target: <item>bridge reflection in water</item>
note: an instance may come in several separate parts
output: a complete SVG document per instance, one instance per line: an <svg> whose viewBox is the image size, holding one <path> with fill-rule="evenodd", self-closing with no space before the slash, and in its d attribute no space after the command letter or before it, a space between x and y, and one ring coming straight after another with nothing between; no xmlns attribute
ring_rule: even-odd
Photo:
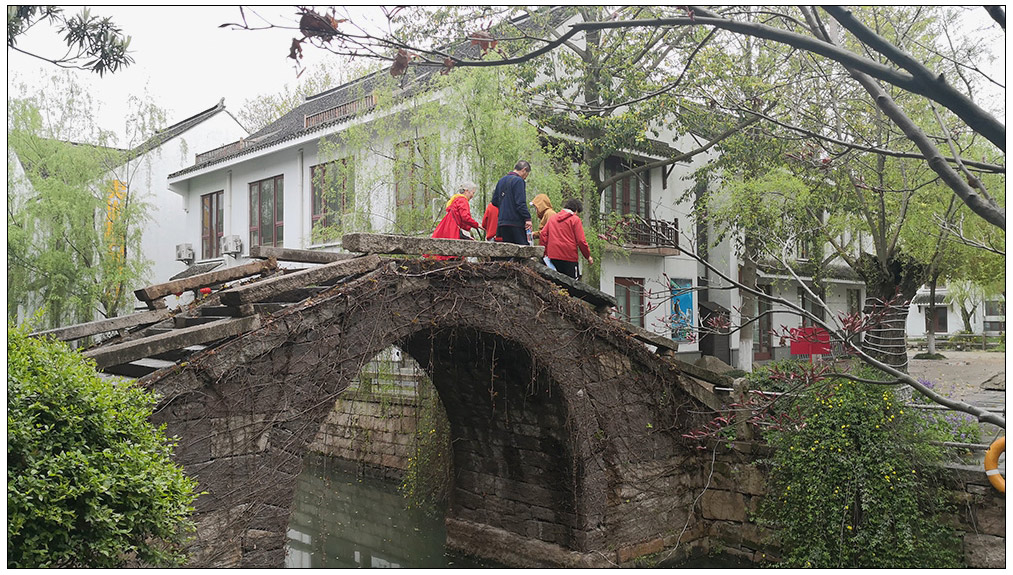
<svg viewBox="0 0 1013 575"><path fill-rule="evenodd" d="M450 554L445 551L446 537L443 512L427 513L419 509L406 509L407 500L399 493L397 484L391 480L358 476L344 461L320 455L311 455L306 457L295 491L295 500L288 530L285 566L291 568L435 568L458 567L497 567L492 564Z"/></svg>

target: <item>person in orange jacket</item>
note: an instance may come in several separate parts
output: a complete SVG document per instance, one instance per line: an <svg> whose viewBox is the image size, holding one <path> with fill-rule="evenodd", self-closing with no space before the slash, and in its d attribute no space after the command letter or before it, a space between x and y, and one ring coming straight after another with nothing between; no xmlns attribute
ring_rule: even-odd
<svg viewBox="0 0 1013 575"><path fill-rule="evenodd" d="M578 279L578 252L584 255L590 265L594 264L585 235L581 219L578 214L582 212L582 202L578 199L569 199L564 204L563 209L549 220L541 231L540 238L541 243L545 248L545 254L558 272L571 277Z"/></svg>
<svg viewBox="0 0 1013 575"><path fill-rule="evenodd" d="M530 204L536 209L536 215L539 219L539 228L533 234L533 239L540 240L540 235L541 231L545 226L551 217L558 213L553 209L549 196L543 193L535 196ZM541 243L536 245L542 245Z"/></svg>
<svg viewBox="0 0 1013 575"><path fill-rule="evenodd" d="M465 182L460 187L458 193L451 197L446 204L446 213L435 229L431 237L445 239L472 239L465 232L482 227L471 216L469 201L474 197L478 186L471 182ZM440 260L457 259L453 256L425 256Z"/></svg>

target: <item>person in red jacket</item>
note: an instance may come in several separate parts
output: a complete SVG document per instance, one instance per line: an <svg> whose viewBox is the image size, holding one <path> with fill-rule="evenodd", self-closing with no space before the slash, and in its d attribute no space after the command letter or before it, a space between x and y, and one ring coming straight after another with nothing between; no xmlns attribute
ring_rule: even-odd
<svg viewBox="0 0 1013 575"><path fill-rule="evenodd" d="M502 241L502 238L496 236L498 221L499 209L490 202L487 206L480 226L485 230L486 240L489 241Z"/></svg>
<svg viewBox="0 0 1013 575"><path fill-rule="evenodd" d="M582 212L582 202L578 199L570 199L565 202L562 210L550 219L542 229L540 236L541 243L545 248L545 254L560 273L578 279L578 251L584 255L590 265L594 264L585 235L581 219L578 214Z"/></svg>
<svg viewBox="0 0 1013 575"><path fill-rule="evenodd" d="M451 197L446 206L446 213L435 229L431 237L445 239L472 239L465 232L482 227L471 216L469 201L474 197L478 187L473 182L465 182L460 187L458 193ZM456 256L430 256L425 256L440 260L456 259Z"/></svg>

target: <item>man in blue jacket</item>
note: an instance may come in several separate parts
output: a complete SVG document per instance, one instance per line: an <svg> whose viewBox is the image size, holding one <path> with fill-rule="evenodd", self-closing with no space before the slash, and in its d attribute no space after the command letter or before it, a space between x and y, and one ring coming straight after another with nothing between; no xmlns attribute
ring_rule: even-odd
<svg viewBox="0 0 1013 575"><path fill-rule="evenodd" d="M522 245L529 245L527 231L532 229L532 219L527 206L526 185L525 181L531 170L529 162L521 160L516 163L514 170L501 178L496 185L492 199L492 204L499 209L497 236L501 237L502 241Z"/></svg>

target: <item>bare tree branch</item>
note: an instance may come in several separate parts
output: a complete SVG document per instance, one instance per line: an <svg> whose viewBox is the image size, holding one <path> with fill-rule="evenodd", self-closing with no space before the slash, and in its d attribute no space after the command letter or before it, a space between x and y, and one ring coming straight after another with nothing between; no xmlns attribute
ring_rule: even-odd
<svg viewBox="0 0 1013 575"><path fill-rule="evenodd" d="M599 191L606 189L609 186L625 177L655 168L667 166L676 163L686 161L699 154L705 152L722 141L728 138L760 120L759 116L754 115L740 122L696 149L678 155L673 157L648 163L617 174L603 181L600 187Z"/></svg>
<svg viewBox="0 0 1013 575"><path fill-rule="evenodd" d="M873 78L857 69L844 65L850 75L863 86L873 98L879 108L924 154L930 168L937 173L946 185L952 189L971 210L996 227L1005 230L1005 210L993 202L986 201L953 169L920 127L911 120L881 86ZM827 42L832 42L831 37L819 28L820 24L815 19L812 25L814 34L818 34ZM815 18L815 14L810 12L808 15Z"/></svg>
<svg viewBox="0 0 1013 575"><path fill-rule="evenodd" d="M880 53L912 75L913 80L922 90L911 90L939 103L952 111L974 129L1000 149L1005 151L1005 126L969 98L949 85L941 74L936 75L919 62L858 21L850 10L840 6L822 6L824 10L861 41ZM932 92L931 97L922 91Z"/></svg>

